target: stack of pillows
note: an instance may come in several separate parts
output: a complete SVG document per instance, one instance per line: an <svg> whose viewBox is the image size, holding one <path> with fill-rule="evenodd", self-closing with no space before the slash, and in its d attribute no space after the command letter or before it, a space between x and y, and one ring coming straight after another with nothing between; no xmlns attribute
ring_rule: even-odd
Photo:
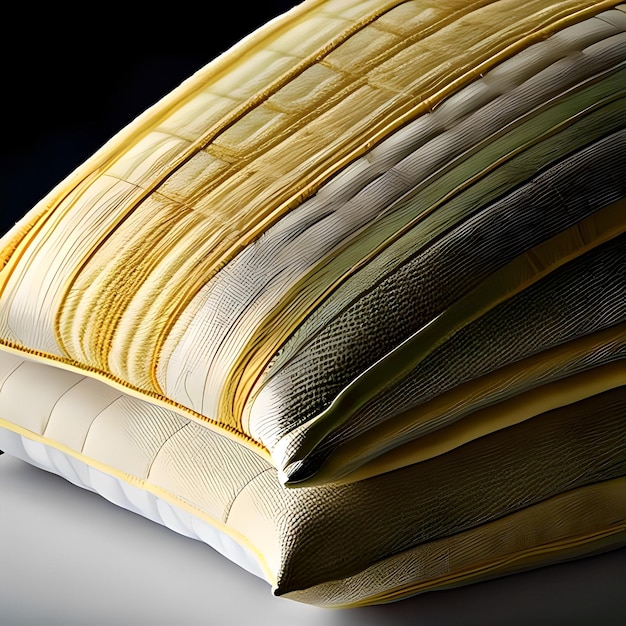
<svg viewBox="0 0 626 626"><path fill-rule="evenodd" d="M0 241L0 448L182 534L199 539L270 583L273 593L306 603L336 607L381 603L608 550L626 544L626 151L625 106L626 4L595 0L414 0L305 0L215 59L128 125L36 205Z"/></svg>

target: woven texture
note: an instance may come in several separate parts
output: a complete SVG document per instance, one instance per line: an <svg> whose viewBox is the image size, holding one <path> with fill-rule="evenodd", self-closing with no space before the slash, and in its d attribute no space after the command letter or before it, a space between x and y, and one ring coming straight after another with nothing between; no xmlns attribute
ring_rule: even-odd
<svg viewBox="0 0 626 626"><path fill-rule="evenodd" d="M48 194L0 240L0 443L7 451L102 493L115 502L212 545L267 580L277 595L322 605L345 606L391 601L415 593L483 579L623 545L625 536L626 356L626 4L585 0L304 1L215 59L132 122Z"/></svg>

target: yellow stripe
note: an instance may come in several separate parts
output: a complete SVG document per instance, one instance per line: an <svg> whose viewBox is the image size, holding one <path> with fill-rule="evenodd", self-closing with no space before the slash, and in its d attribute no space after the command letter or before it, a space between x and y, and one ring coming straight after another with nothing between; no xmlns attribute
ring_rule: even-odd
<svg viewBox="0 0 626 626"><path fill-rule="evenodd" d="M490 397L496 390L510 389L513 384L531 384L563 366L612 344L622 347L626 344L626 322L601 331L559 345L517 362L508 365L482 377L467 382L419 406L394 416L393 420L384 422L352 440L341 444L341 455L348 459L371 452L376 452L394 445L394 455L398 441L402 443L403 434L412 432L416 427L446 415L452 414L485 397ZM331 456L319 473L320 482L326 473L335 474L344 467ZM622 377L617 379L617 385L626 384L626 377L624 373L625 364L620 362L615 365L622 373ZM425 435L407 445L420 447L431 435ZM461 416L462 421L475 419L475 415ZM519 396L515 395L508 401L515 404ZM502 403L494 406L502 408ZM432 436L437 438L437 432Z"/></svg>
<svg viewBox="0 0 626 626"><path fill-rule="evenodd" d="M247 447L266 460L271 463L271 456L265 447L258 441L246 434L227 425L208 418L170 399L155 392L149 392L136 388L127 381L114 377L109 373L97 370L82 363L75 362L66 358L28 348L22 345L11 343L0 337L0 345L4 351L30 360L50 366L55 366L65 370L95 379L117 389L130 396L176 412L183 417L188 418L241 445Z"/></svg>
<svg viewBox="0 0 626 626"><path fill-rule="evenodd" d="M224 117L212 128L207 131L169 163L167 169L136 197L133 201L120 215L103 240L94 243L94 252L104 244L125 221L152 194L156 193L163 183L200 151L204 150L223 133L266 100L279 89L341 44L356 32L365 27L380 15L399 4L400 0L382 3L375 12L365 16L324 46L293 67L286 74ZM150 345L142 353L141 361L145 363L143 354L154 361L151 369L152 389L162 393L156 380L156 361L162 341L178 316L202 284L225 263L223 256L231 258L247 244L262 228L237 224L233 227L240 236L235 239L226 231L223 238L193 271L175 284L156 284L153 292L158 299L167 290L161 309L153 319ZM263 36L256 33L250 38L248 47L240 56L262 49L265 42L288 30L298 20L289 13L277 22L274 29ZM104 328L100 328L96 322L99 349L94 345L95 361L92 365L106 368L112 337ZM71 331L63 327L75 325L74 317L64 312L65 303L61 302L56 322L55 334L58 344L68 354L63 335ZM177 109L201 88L204 90L230 68L220 58L220 70L215 69L203 85L196 84L194 92L183 95L175 105ZM135 290L129 289L117 296L113 315L119 316L119 312L126 309L135 295ZM165 109L160 117L152 121L152 127L144 124L139 133L120 147L137 142L141 137L157 127L157 123L173 110L174 105ZM74 270L67 283L66 296L93 256L89 255ZM245 205L239 212L245 222L248 217L253 225L260 217ZM315 9L323 6L323 2L305 3L301 7L301 15L313 14ZM239 169L250 160L244 153L233 156L233 170ZM150 240L139 254L149 254L153 244ZM156 352L153 351L154 337L158 337ZM109 165L123 155L121 151L114 160L109 160ZM172 255L174 269L179 260ZM200 229L189 229L197 234ZM217 185L221 181L217 179L213 184Z"/></svg>
<svg viewBox="0 0 626 626"><path fill-rule="evenodd" d="M460 329L506 300L521 292L572 260L626 232L626 197L600 210L573 226L524 253L486 279L476 288L380 360L341 391L327 409L310 420L305 439L290 461L303 458L330 432L346 421L379 391L382 372L384 372L385 388L389 388Z"/></svg>
<svg viewBox="0 0 626 626"><path fill-rule="evenodd" d="M356 438L338 450L312 479L299 483L298 487L333 482L345 483L357 481L420 462L443 454L481 437L557 408L574 403L605 391L626 385L626 363L620 362L602 366L531 390L462 418L457 422L447 427L399 446L348 473L345 470L346 462L363 453L360 447L363 443L360 438ZM364 441L372 446L372 439L379 439L368 432ZM422 418L420 410L410 412L417 418Z"/></svg>
<svg viewBox="0 0 626 626"><path fill-rule="evenodd" d="M172 493L136 476L126 473L83 454L58 442L39 435L0 417L0 427L26 438L62 452L85 464L111 476L132 486L143 490L188 513L192 516L206 522L229 537L255 555L262 568L266 580L275 585L276 578L275 573L270 570L262 552L245 537L232 528L212 517L202 510L192 505L188 502Z"/></svg>

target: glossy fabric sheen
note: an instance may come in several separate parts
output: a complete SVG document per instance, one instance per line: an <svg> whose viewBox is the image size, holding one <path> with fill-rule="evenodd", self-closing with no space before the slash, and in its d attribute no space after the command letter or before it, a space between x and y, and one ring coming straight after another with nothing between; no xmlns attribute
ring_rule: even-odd
<svg viewBox="0 0 626 626"><path fill-rule="evenodd" d="M267 581L276 595L328 607L380 603L606 550L626 543L626 125L626 4L585 0L368 0L304 0L202 68L122 130L46 196L0 240L0 448L185 535L199 539Z"/></svg>

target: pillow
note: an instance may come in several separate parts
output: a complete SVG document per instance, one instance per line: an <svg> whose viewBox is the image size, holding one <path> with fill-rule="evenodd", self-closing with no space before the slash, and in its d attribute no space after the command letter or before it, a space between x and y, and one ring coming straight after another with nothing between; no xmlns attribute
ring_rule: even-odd
<svg viewBox="0 0 626 626"><path fill-rule="evenodd" d="M196 73L116 135L23 217L0 241L0 448L187 536L199 539L270 583L273 593L318 606L348 606L381 603L615 548L626 543L625 309L626 185L624 110L626 16L623 4L582 0L367 2L309 0L270 22Z"/></svg>

